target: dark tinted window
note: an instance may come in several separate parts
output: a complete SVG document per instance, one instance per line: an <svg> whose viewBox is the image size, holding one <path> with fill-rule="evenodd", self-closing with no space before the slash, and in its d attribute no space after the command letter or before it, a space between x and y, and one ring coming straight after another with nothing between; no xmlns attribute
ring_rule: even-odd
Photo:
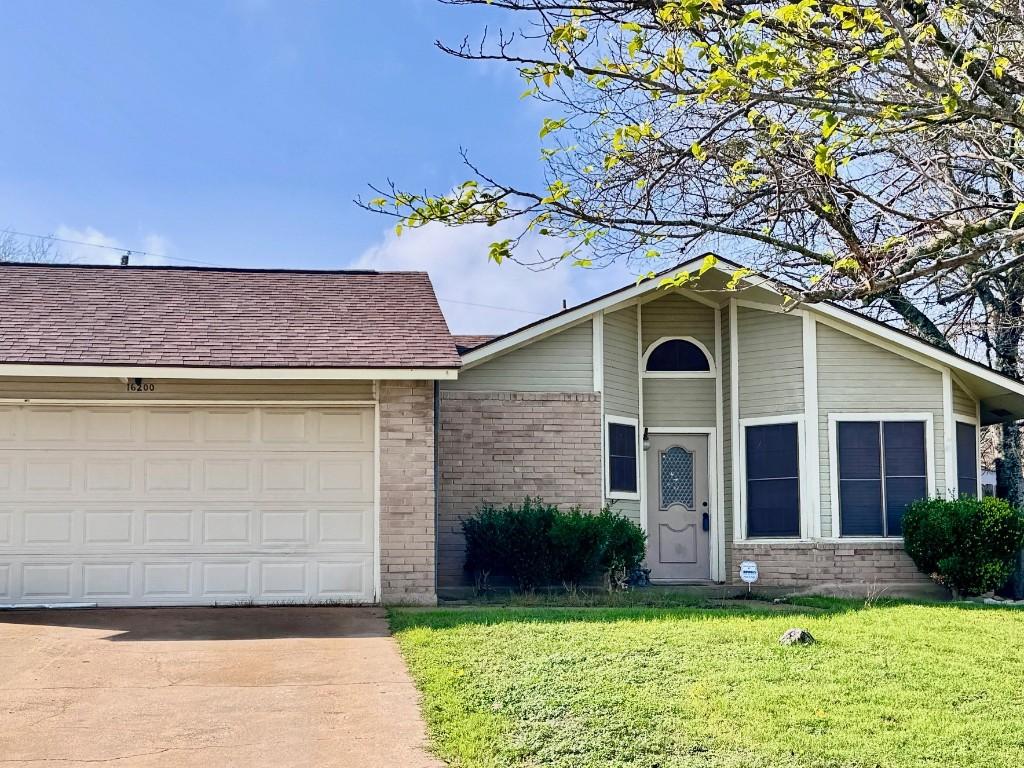
<svg viewBox="0 0 1024 768"><path fill-rule="evenodd" d="M636 428L630 424L608 423L608 447L609 487L610 491L635 493L637 491Z"/></svg>
<svg viewBox="0 0 1024 768"><path fill-rule="evenodd" d="M902 536L902 517L908 503L927 496L926 439L925 423L921 422L840 422L837 426L841 536Z"/></svg>
<svg viewBox="0 0 1024 768"><path fill-rule="evenodd" d="M705 372L710 371L709 361L703 351L696 345L688 341L676 339L665 341L652 351L648 358L646 370L650 372Z"/></svg>
<svg viewBox="0 0 1024 768"><path fill-rule="evenodd" d="M972 424L957 422L956 427L957 462L958 487L960 495L976 496L978 487L977 468L977 428Z"/></svg>
<svg viewBox="0 0 1024 768"><path fill-rule="evenodd" d="M747 488L747 535L751 537L798 537L800 533L799 450L797 424L775 424L771 425L745 427Z"/></svg>

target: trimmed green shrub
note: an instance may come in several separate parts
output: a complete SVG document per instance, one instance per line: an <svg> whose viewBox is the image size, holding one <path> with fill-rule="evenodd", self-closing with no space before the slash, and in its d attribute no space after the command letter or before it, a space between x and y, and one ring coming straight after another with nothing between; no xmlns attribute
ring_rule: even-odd
<svg viewBox="0 0 1024 768"><path fill-rule="evenodd" d="M597 571L605 546L606 530L600 518L583 512L579 507L575 507L566 512L556 510L549 533L548 545L552 575L563 583L568 591L575 592L581 583Z"/></svg>
<svg viewBox="0 0 1024 768"><path fill-rule="evenodd" d="M976 595L1001 587L1010 576L1018 553L1024 543L1024 522L1019 512L1003 500L989 497L982 499L964 497L955 500L925 499L908 505L903 518L904 547L920 570L948 588L956 595Z"/></svg>
<svg viewBox="0 0 1024 768"><path fill-rule="evenodd" d="M587 580L604 574L609 585L621 584L642 561L645 553L645 535L636 524L606 508L596 515L583 512L578 506L564 511L539 499L525 498L522 504L511 504L501 508L486 506L462 523L466 544L466 569L473 573L479 590L485 590L492 575L508 579L519 592L530 592L539 587L560 583L569 591L574 591Z"/></svg>
<svg viewBox="0 0 1024 768"><path fill-rule="evenodd" d="M639 525L605 507L597 517L603 530L604 548L599 560L600 571L606 576L610 588L626 585L630 577L646 558L646 535Z"/></svg>

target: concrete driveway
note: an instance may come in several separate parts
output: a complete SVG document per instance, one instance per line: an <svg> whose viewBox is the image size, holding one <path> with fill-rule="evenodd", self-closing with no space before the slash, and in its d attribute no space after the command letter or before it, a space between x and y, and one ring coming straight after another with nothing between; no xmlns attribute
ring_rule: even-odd
<svg viewBox="0 0 1024 768"><path fill-rule="evenodd" d="M418 709L418 697L379 609L286 607L0 612L0 766L114 764L120 766L243 766L247 768L295 766L435 767L442 765L424 751L424 728Z"/></svg>

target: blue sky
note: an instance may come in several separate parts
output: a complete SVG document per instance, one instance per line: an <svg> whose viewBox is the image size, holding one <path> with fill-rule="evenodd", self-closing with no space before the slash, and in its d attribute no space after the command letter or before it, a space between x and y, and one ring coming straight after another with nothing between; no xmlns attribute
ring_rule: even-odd
<svg viewBox="0 0 1024 768"><path fill-rule="evenodd" d="M630 280L624 270L590 273L569 269L537 274L512 266L495 267L484 260L493 231L430 230L394 238L389 221L359 209L350 201L371 183L392 178L413 189L444 190L466 177L457 150L464 145L477 163L496 175L527 185L539 181L538 106L518 98L524 87L512 68L456 61L434 49L435 38L457 41L501 20L491 9L450 8L432 0L245 0L153 2L78 0L45 3L10 0L0 5L4 44L0 49L0 99L5 107L0 126L0 227L165 253L171 265L188 259L226 266L428 269L455 332L500 332L559 308L563 297L572 303ZM103 250L64 245L65 257L81 261L117 259ZM516 312L468 306L457 301L514 308Z"/></svg>

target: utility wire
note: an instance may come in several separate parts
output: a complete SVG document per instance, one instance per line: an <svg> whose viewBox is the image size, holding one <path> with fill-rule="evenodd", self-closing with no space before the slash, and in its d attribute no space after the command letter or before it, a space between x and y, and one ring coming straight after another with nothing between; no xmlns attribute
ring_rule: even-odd
<svg viewBox="0 0 1024 768"><path fill-rule="evenodd" d="M149 252L139 249L123 247L59 237L51 235L40 235L7 229L2 231L11 235L68 244L104 249L133 256L145 256L199 265L215 267L224 267L225 265L216 263ZM540 317L547 315L544 313L516 308L476 303L452 299L438 298L443 302L488 309L526 314Z"/></svg>
<svg viewBox="0 0 1024 768"><path fill-rule="evenodd" d="M449 299L439 297L439 301L446 303L450 303L488 309L513 312L541 317L549 313L545 313L515 308L469 302L459 300Z"/></svg>
<svg viewBox="0 0 1024 768"><path fill-rule="evenodd" d="M7 229L2 231L11 235L68 244L104 249L134 256L145 256L193 264L216 267L224 267L225 265L216 263L144 251L144 250L85 241L59 237L51 235L40 235Z"/></svg>

